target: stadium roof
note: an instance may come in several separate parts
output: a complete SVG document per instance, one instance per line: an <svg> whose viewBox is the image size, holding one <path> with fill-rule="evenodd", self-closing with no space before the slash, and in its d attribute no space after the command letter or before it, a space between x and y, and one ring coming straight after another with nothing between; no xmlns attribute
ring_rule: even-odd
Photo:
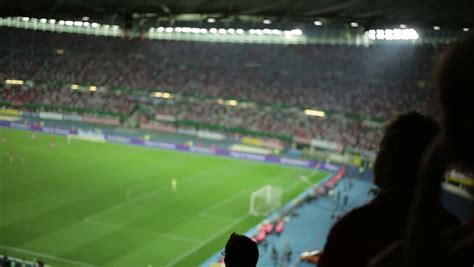
<svg viewBox="0 0 474 267"><path fill-rule="evenodd" d="M468 27L474 25L474 6L470 0L345 0L233 0L229 1L207 0L16 0L14 1L0 1L0 16L29 16L66 19L79 19L86 16L98 21L111 20L116 23L123 23L129 27L133 24L140 23L153 23L162 22L173 23L177 21L194 21L205 22L209 17L214 18L219 22L245 22L260 23L266 18L272 23L323 21L325 25L345 23L356 21L365 28L397 24L406 24L424 26L440 25L442 27Z"/></svg>

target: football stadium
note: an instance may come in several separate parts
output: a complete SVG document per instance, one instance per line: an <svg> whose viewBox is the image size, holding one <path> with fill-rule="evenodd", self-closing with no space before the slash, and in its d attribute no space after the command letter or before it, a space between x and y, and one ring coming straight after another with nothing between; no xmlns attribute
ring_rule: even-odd
<svg viewBox="0 0 474 267"><path fill-rule="evenodd" d="M40 0L0 3L0 266L145 266L259 267L284 266L417 266L450 262L448 266L473 266L474 198L472 126L473 44L474 8L468 0L427 2L423 8L408 1L283 1L276 3L265 1L64 1Z"/></svg>

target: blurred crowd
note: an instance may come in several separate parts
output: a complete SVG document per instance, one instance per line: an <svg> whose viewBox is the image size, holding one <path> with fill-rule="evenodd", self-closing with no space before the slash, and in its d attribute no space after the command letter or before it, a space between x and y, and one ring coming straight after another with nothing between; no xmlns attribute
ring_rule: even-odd
<svg viewBox="0 0 474 267"><path fill-rule="evenodd" d="M129 115L136 105L134 101L130 100L128 96L124 94L115 94L99 92L81 91L70 90L70 86L56 82L52 82L44 84L40 84L30 87L19 87L15 86L11 88L6 88L0 91L0 99L9 103L14 106L29 108L30 107L38 107L44 109L53 108L57 111L62 109L67 110L87 110L91 113L112 113L116 115Z"/></svg>
<svg viewBox="0 0 474 267"><path fill-rule="evenodd" d="M212 100L206 100L189 98L170 101L156 101L152 104L147 104L143 103L139 105L139 111L142 116L142 121L152 119L157 115L169 115L173 116L178 120L187 120L196 121L211 125L218 125L233 128L246 128L251 130L274 133L289 136L297 136L310 138L314 138L336 142L345 146L367 149L375 149L382 132L381 128L365 124L364 121L328 117L324 118L305 115L302 110L293 108L285 109L279 109L268 106L255 106L251 105L233 106L222 104Z"/></svg>
<svg viewBox="0 0 474 267"><path fill-rule="evenodd" d="M93 85L108 88L127 88L130 95L159 90L181 95L243 100L258 103L258 108L231 107L190 100L159 103L152 107L144 107L140 110L170 113L181 118L232 127L242 127L293 135L295 131L306 132L310 136L368 148L376 147L380 134L364 127L359 121L350 122L328 119L307 118L289 109L266 108L268 104L299 108L308 108L372 118L388 119L401 112L412 110L433 114L432 95L430 90L431 68L438 52L436 47L425 45L389 45L365 47L328 45L277 45L158 41L51 33L1 28L0 33L4 37L0 41L0 80L17 79L40 81L54 81L46 89L36 86L25 92L2 91L2 96L9 101L62 105L127 114L139 103L131 101L125 94L72 92L67 84Z"/></svg>

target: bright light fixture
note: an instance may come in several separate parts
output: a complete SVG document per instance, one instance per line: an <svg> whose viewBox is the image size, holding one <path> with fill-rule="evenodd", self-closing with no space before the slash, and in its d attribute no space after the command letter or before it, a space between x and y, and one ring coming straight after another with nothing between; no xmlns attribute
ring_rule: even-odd
<svg viewBox="0 0 474 267"><path fill-rule="evenodd" d="M305 114L310 116L325 117L325 115L326 115L324 111L315 110L309 109L305 109L304 112Z"/></svg>
<svg viewBox="0 0 474 267"><path fill-rule="evenodd" d="M264 19L263 22L263 24L267 24L267 25L272 23L272 21L268 19Z"/></svg>
<svg viewBox="0 0 474 267"><path fill-rule="evenodd" d="M322 26L323 24L321 21L317 20L315 22L314 20L314 25L318 26Z"/></svg>
<svg viewBox="0 0 474 267"><path fill-rule="evenodd" d="M172 96L172 94L167 92L157 92L153 93L154 98L155 97L162 98L171 98Z"/></svg>
<svg viewBox="0 0 474 267"><path fill-rule="evenodd" d="M216 21L216 19L214 18L208 18L207 21L209 23L215 23Z"/></svg>
<svg viewBox="0 0 474 267"><path fill-rule="evenodd" d="M360 25L356 22L351 22L350 25L352 27L357 27Z"/></svg>
<svg viewBox="0 0 474 267"><path fill-rule="evenodd" d="M416 40L420 37L419 36L416 30L410 28L408 29L372 29L366 32L366 35L369 39L374 40Z"/></svg>
<svg viewBox="0 0 474 267"><path fill-rule="evenodd" d="M9 79L5 80L6 85L7 84L18 85L23 85L24 83L24 81L22 80L10 79Z"/></svg>
<svg viewBox="0 0 474 267"><path fill-rule="evenodd" d="M290 31L291 34L296 35L302 35L303 34L302 30L298 29L294 29Z"/></svg>
<svg viewBox="0 0 474 267"><path fill-rule="evenodd" d="M228 100L226 101L228 105L233 106L237 106L238 105L238 101L234 100Z"/></svg>
<svg viewBox="0 0 474 267"><path fill-rule="evenodd" d="M433 26L433 29L437 31L441 29L439 26Z"/></svg>

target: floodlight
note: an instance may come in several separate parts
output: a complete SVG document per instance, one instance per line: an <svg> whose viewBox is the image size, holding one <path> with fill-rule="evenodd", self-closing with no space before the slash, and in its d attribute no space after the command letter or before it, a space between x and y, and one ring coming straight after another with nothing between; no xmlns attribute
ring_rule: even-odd
<svg viewBox="0 0 474 267"><path fill-rule="evenodd" d="M298 29L293 29L292 31L291 29L291 34L296 35L302 35L303 31L302 33L302 30Z"/></svg>
<svg viewBox="0 0 474 267"><path fill-rule="evenodd" d="M304 112L307 115L312 116L325 117L325 112L317 110L307 109L305 109Z"/></svg>
<svg viewBox="0 0 474 267"><path fill-rule="evenodd" d="M7 79L6 81L5 79L5 84L19 85L23 85L24 83L24 81L23 80Z"/></svg>
<svg viewBox="0 0 474 267"><path fill-rule="evenodd" d="M282 33L282 31L277 29L273 29L271 32L273 33L271 34L277 35L281 35Z"/></svg>
<svg viewBox="0 0 474 267"><path fill-rule="evenodd" d="M238 102L239 101L233 100L228 100L227 103L228 105L233 106L237 106Z"/></svg>
<svg viewBox="0 0 474 267"><path fill-rule="evenodd" d="M318 26L322 26L323 24L321 21L317 20L315 22L314 20L314 25Z"/></svg>

